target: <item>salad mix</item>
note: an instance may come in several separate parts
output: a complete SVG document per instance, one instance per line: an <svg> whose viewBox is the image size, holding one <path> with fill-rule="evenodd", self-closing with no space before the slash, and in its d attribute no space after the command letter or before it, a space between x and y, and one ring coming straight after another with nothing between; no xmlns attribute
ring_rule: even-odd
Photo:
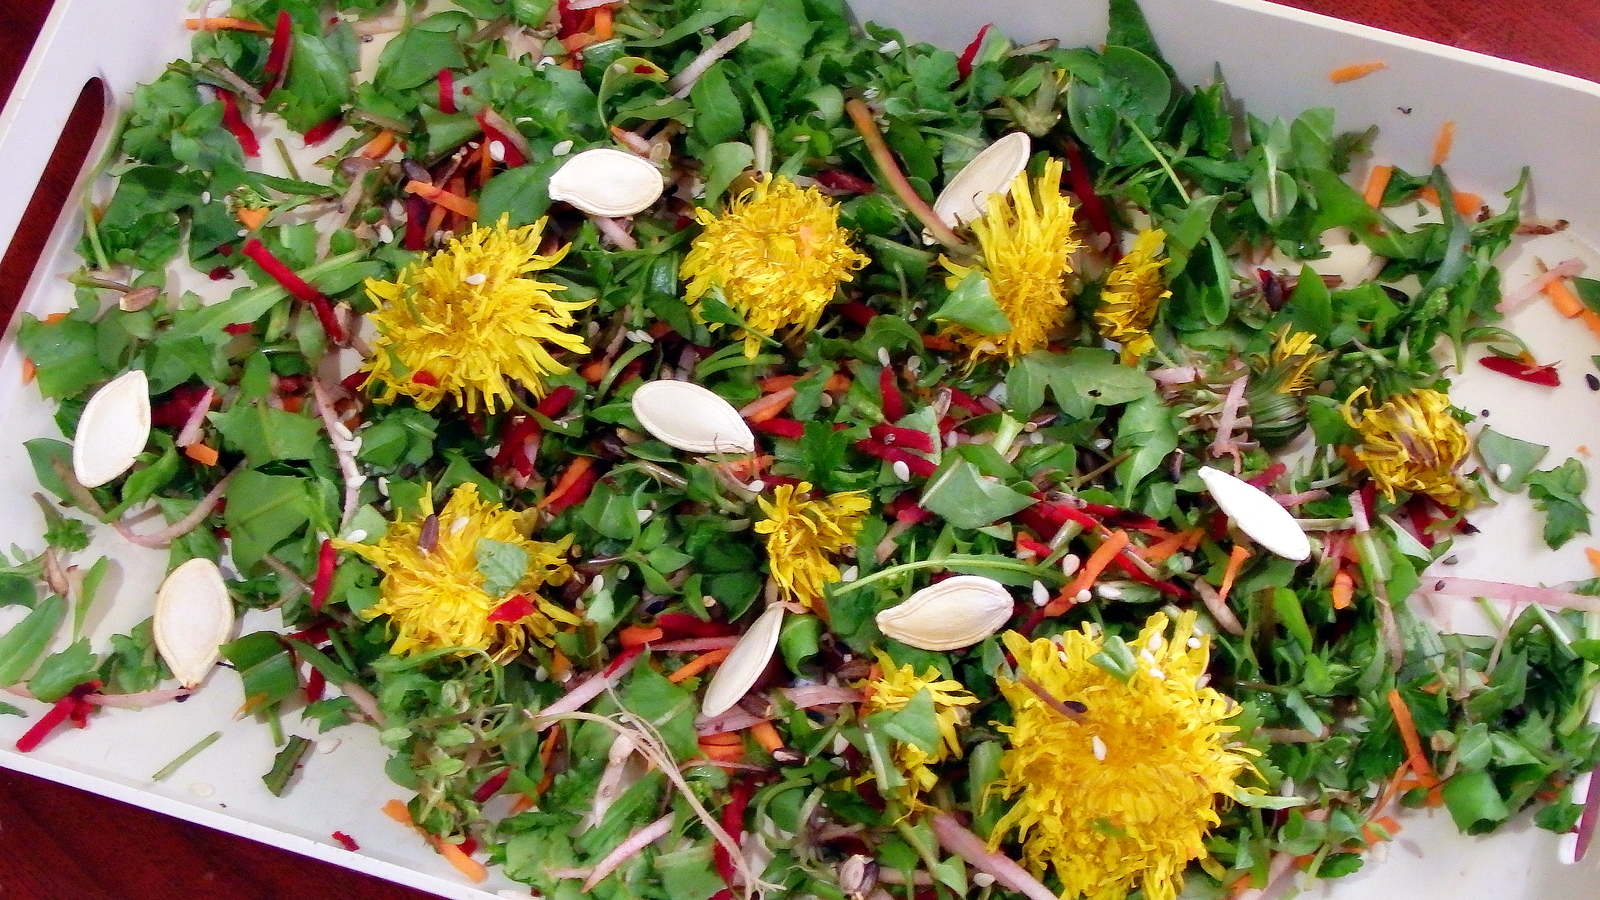
<svg viewBox="0 0 1600 900"><path fill-rule="evenodd" d="M20 749L103 706L161 703L234 676L279 753L267 785L289 790L315 731L366 721L392 754L387 774L413 798L391 810L473 878L486 860L545 897L1222 897L1351 873L1398 828L1395 806L1443 806L1465 832L1490 831L1531 806L1539 826L1566 833L1585 817L1571 782L1600 755L1588 712L1600 658L1600 608L1585 591L1516 588L1430 574L1499 492L1529 490L1553 547L1590 530L1579 461L1540 470L1544 449L1470 424L1448 395L1448 372L1475 349L1508 375L1544 377L1500 319L1497 257L1520 231L1521 182L1487 203L1453 190L1441 160L1415 174L1369 159L1373 131L1341 131L1327 108L1269 122L1238 112L1224 84L1179 85L1134 2L1114 0L1103 48L1018 45L987 28L960 53L852 22L841 0L244 0L192 20L194 54L137 91L107 170L115 189L87 224L72 310L22 322L18 340L67 440L30 440L49 548L8 561L0 601L31 609L0 641L0 682L49 706ZM82 552L100 525L168 554L176 571L147 622L99 647L78 633L108 564ZM1408 600L1418 591L1532 601L1489 636L1442 634ZM243 610L277 611L282 629L228 634Z"/></svg>

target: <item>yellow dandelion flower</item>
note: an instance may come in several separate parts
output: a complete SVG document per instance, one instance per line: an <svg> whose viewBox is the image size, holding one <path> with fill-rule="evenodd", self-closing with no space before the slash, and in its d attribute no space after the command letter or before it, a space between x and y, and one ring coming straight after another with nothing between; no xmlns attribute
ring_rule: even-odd
<svg viewBox="0 0 1600 900"><path fill-rule="evenodd" d="M980 247L980 262L969 268L942 257L940 261L950 274L945 283L952 290L973 271L982 272L988 280L993 299L1012 324L1005 334L987 335L959 325L946 326L945 334L968 348L972 362L987 357L1002 357L1010 361L1047 345L1053 333L1065 326L1070 315L1067 277L1073 272L1070 256L1082 246L1074 234L1074 210L1059 189L1062 161L1052 158L1046 163L1043 174L1031 183L1024 172L1015 177L1009 194L990 194L984 215L970 224Z"/></svg>
<svg viewBox="0 0 1600 900"><path fill-rule="evenodd" d="M1312 371L1317 364L1330 358L1332 354L1317 350L1314 335L1307 332L1293 331L1290 326L1284 326L1279 332L1267 362L1268 379L1277 383L1276 391L1288 394L1302 394L1314 386Z"/></svg>
<svg viewBox="0 0 1600 900"><path fill-rule="evenodd" d="M757 533L765 534L770 573L789 598L810 608L821 602L826 584L838 581L841 572L830 558L854 543L862 524L862 517L871 508L870 500L860 491L833 494L824 500L801 500L796 498L812 489L810 484L803 482L798 485L779 485L770 504L764 496L757 500L767 518L755 525Z"/></svg>
<svg viewBox="0 0 1600 900"><path fill-rule="evenodd" d="M1358 421L1352 414L1352 407L1368 390L1363 387L1350 397L1343 410L1348 423L1359 430L1362 442L1354 454L1366 466L1377 486L1391 502L1398 491L1426 494L1447 507L1458 508L1470 501L1455 472L1465 459L1471 445L1465 428L1452 414L1448 395L1428 388L1392 397L1380 406L1364 409Z"/></svg>
<svg viewBox="0 0 1600 900"><path fill-rule="evenodd" d="M1107 276L1094 317L1095 324L1102 336L1122 344L1124 361L1129 363L1149 353L1155 347L1150 331L1162 302L1171 296L1162 272L1167 260L1157 258L1166 236L1162 229L1146 229L1137 236L1133 249L1114 266Z"/></svg>
<svg viewBox="0 0 1600 900"><path fill-rule="evenodd" d="M801 189L786 179L768 176L738 197L720 217L700 208L695 214L704 231L695 239L680 269L680 277L687 281L686 298L697 310L703 298L715 289L751 329L744 334L746 356L755 356L764 337L772 337L784 327L807 331L815 328L825 307L833 300L840 283L852 280L852 273L870 260L852 247L848 233L838 225L838 205L813 188Z"/></svg>
<svg viewBox="0 0 1600 900"><path fill-rule="evenodd" d="M961 757L957 726L967 724L964 707L978 703L977 699L958 681L943 679L936 668L930 667L919 677L911 663L895 668L892 660L880 651L877 659L882 674L864 685L866 714L904 709L920 693L927 690L933 703L941 741L932 753L913 743L896 741L893 746L893 762L909 782L898 789L899 800L911 810L921 806L918 796L936 787L938 777L931 767L947 759Z"/></svg>
<svg viewBox="0 0 1600 900"><path fill-rule="evenodd" d="M431 495L423 496L420 518L395 522L376 546L335 540L336 547L354 552L381 570L380 601L360 614L367 620L387 615L394 638L391 652L400 655L450 648L481 650L501 660L518 655L530 639L550 645L557 624L578 625L580 618L539 595L541 588L563 585L574 573L565 558L572 536L553 543L531 540L521 531L516 514L480 498L475 484L467 483L455 489L432 525L426 523L433 511ZM486 578L479 566L487 540L514 564L525 553L526 567L523 576L499 596L486 592ZM431 547L423 549L424 529L429 530Z"/></svg>
<svg viewBox="0 0 1600 900"><path fill-rule="evenodd" d="M449 396L468 413L476 412L480 403L489 414L512 405L512 384L520 383L537 397L544 397L544 377L569 371L553 354L554 347L580 355L588 351L583 338L570 332L576 321L573 315L594 301L559 301L552 293L565 287L531 276L558 264L568 248L547 256L539 253L544 221L513 230L504 216L494 228L475 226L467 235L454 239L448 248L406 268L392 281L367 280L365 287L377 308L368 315L379 332L364 368L377 401L387 403L402 395L411 397L421 409L430 410Z"/></svg>
<svg viewBox="0 0 1600 900"><path fill-rule="evenodd" d="M1139 886L1148 900L1174 900L1189 861L1206 858L1205 836L1220 820L1216 806L1235 794L1235 779L1252 766L1246 756L1228 747L1230 703L1222 694L1197 682L1205 672L1209 649L1203 637L1190 647L1196 614L1188 611L1179 617L1170 638L1165 614L1151 615L1132 647L1137 669L1126 684L1090 660L1104 645L1089 629L1031 642L1013 631L1002 638L1016 662L1018 679L998 678L998 684L1013 713L1013 725L999 727L1009 738L996 791L1016 802L997 824L989 841L993 850L1015 830L1024 863L1036 876L1053 867L1067 898L1119 900ZM1084 710L1069 718L1059 706Z"/></svg>

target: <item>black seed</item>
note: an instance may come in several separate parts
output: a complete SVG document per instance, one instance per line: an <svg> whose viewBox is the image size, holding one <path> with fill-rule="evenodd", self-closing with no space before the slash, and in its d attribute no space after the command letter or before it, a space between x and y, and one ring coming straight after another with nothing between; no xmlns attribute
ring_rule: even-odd
<svg viewBox="0 0 1600 900"><path fill-rule="evenodd" d="M1591 391L1600 391L1600 377L1598 377L1592 373L1587 373L1585 376L1585 381Z"/></svg>

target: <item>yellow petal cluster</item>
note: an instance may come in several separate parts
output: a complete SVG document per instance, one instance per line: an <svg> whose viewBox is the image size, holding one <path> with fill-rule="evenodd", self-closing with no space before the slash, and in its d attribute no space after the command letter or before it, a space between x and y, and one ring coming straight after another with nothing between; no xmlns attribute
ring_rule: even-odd
<svg viewBox="0 0 1600 900"><path fill-rule="evenodd" d="M695 215L703 228L680 267L680 277L687 281L686 298L698 311L703 298L717 288L723 300L750 328L744 335L746 356L756 355L764 337L774 337L780 329L814 330L826 306L833 300L840 283L852 280L852 272L866 265L869 258L853 249L848 232L839 226L837 204L813 188L801 189L786 178L767 176L734 200L720 216L700 208Z"/></svg>
<svg viewBox="0 0 1600 900"><path fill-rule="evenodd" d="M1280 379L1279 392L1289 394L1302 394L1313 386L1312 371L1318 363L1329 358L1332 354L1317 350L1314 335L1307 332L1294 331L1286 325L1279 333L1269 358L1269 377Z"/></svg>
<svg viewBox="0 0 1600 900"><path fill-rule="evenodd" d="M754 526L757 532L765 535L770 573L788 598L811 608L822 601L826 585L838 581L841 572L830 558L854 544L864 516L872 504L862 491L835 493L822 500L798 499L811 490L811 484L803 482L798 485L780 485L775 488L772 502L759 496L758 503L766 518Z"/></svg>
<svg viewBox="0 0 1600 900"><path fill-rule="evenodd" d="M920 692L927 691L933 704L941 740L935 751L931 753L916 744L896 741L893 747L893 763L909 782L898 790L899 799L910 810L920 806L919 795L932 789L938 784L938 777L931 767L947 759L961 757L957 726L966 723L964 707L978 703L977 699L960 682L942 678L940 672L931 665L920 677L909 663L896 668L891 659L880 651L877 658L881 675L867 682L864 688L866 714L904 709Z"/></svg>
<svg viewBox="0 0 1600 900"><path fill-rule="evenodd" d="M556 349L582 355L588 351L583 337L572 333L576 313L594 301L559 301L553 293L565 288L532 275L560 263L567 247L547 256L539 252L544 221L512 230L504 216L493 228L477 226L446 248L403 270L394 281L367 280L365 287L376 307L368 316L379 332L364 368L369 374L366 384L379 402L391 402L399 396L411 397L419 408L429 411L449 396L466 412L496 412L512 405L512 387L519 384L540 398L545 394L544 377L569 371L554 355Z"/></svg>
<svg viewBox="0 0 1600 900"><path fill-rule="evenodd" d="M433 511L431 494L424 494L420 517L394 522L376 546L335 540L336 547L356 553L381 570L380 601L360 614L368 620L387 615L393 639L392 653L403 655L451 648L484 651L499 659L514 657L533 639L549 645L558 625L578 625L580 618L539 595L543 588L563 585L574 573L566 559L572 536L553 543L531 540L522 532L517 514L479 498L476 484L466 483L455 489L437 517L436 527L424 524ZM485 580L478 567L479 541L484 539L515 545L527 552L529 561L525 577L502 597L492 596L484 591ZM531 602L533 611L514 621L491 621L490 614L517 594ZM425 526L437 534L428 550L419 545Z"/></svg>
<svg viewBox="0 0 1600 900"><path fill-rule="evenodd" d="M1236 777L1250 768L1249 759L1228 747L1230 705L1227 697L1198 683L1207 666L1208 644L1194 632L1195 613L1185 612L1171 631L1165 614L1152 615L1131 645L1137 668L1126 684L1090 660L1105 644L1087 625L1080 631L1032 641L1012 631L1003 634L1004 645L1016 661L1016 679L998 678L999 688L1013 711L1013 724L998 726L1009 740L996 790L1014 803L992 832L991 849L1010 839L1021 843L1023 864L1038 876L1051 867L1062 884L1064 898L1119 900L1138 887L1149 900L1175 900L1189 861L1205 858L1204 836L1220 821L1216 806L1234 794ZM1084 711L1074 718L1040 696L1041 692L1066 707Z"/></svg>
<svg viewBox="0 0 1600 900"><path fill-rule="evenodd" d="M1074 232L1074 210L1059 188L1062 172L1062 161L1053 158L1045 164L1042 176L1031 181L1025 172L1016 176L1008 194L994 193L988 197L984 214L970 225L980 247L980 259L972 268L941 257L942 266L951 274L945 283L952 290L973 271L981 272L989 282L991 294L1012 325L1006 333L992 336L958 325L947 326L945 334L967 348L971 362L995 356L1009 361L1046 346L1053 334L1065 326L1071 313L1067 279L1072 272L1071 255L1082 247Z"/></svg>
<svg viewBox="0 0 1600 900"><path fill-rule="evenodd" d="M1094 322L1102 336L1122 345L1124 362L1131 362L1155 349L1150 332L1162 302L1171 296L1162 272L1167 260L1158 258L1166 236L1162 229L1146 229L1139 234L1131 251L1122 257L1107 275L1094 316Z"/></svg>
<svg viewBox="0 0 1600 900"><path fill-rule="evenodd" d="M1360 432L1362 441L1354 453L1367 468L1379 490L1392 502L1399 491L1425 494L1447 507L1458 508L1470 500L1456 473L1471 447L1465 427L1454 416L1448 395L1431 389L1423 389L1389 398L1384 404L1363 410L1358 420L1351 415L1352 406L1367 391L1364 387L1351 396L1344 409L1346 420Z"/></svg>

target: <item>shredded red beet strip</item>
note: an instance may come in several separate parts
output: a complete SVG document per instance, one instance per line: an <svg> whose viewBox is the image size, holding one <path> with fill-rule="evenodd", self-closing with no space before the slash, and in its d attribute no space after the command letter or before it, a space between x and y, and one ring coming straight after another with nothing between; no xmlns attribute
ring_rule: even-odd
<svg viewBox="0 0 1600 900"><path fill-rule="evenodd" d="M309 672L306 683L303 689L303 694L307 703L315 703L323 698L326 687L326 679L321 671L313 666Z"/></svg>
<svg viewBox="0 0 1600 900"><path fill-rule="evenodd" d="M892 367L885 366L882 370L879 377L879 386L881 397L881 408L886 420L891 423L904 417L906 410L905 402L896 382L895 373Z"/></svg>
<svg viewBox="0 0 1600 900"><path fill-rule="evenodd" d="M487 616L488 622L515 622L531 614L535 609L534 604L524 595L518 594L497 605Z"/></svg>
<svg viewBox="0 0 1600 900"><path fill-rule="evenodd" d="M1493 355L1488 355L1479 359L1479 363L1490 370L1516 379L1528 383L1542 386L1555 387L1560 385L1560 377L1553 365L1533 365L1515 359Z"/></svg>
<svg viewBox="0 0 1600 900"><path fill-rule="evenodd" d="M343 115L337 114L309 129L303 136L304 146L310 147L321 143L329 138L343 123Z"/></svg>
<svg viewBox="0 0 1600 900"><path fill-rule="evenodd" d="M1265 471L1249 479L1245 482L1260 490L1266 491L1275 480L1287 471L1286 465L1282 461L1272 463Z"/></svg>
<svg viewBox="0 0 1600 900"><path fill-rule="evenodd" d="M793 419L773 418L754 423L751 426L754 430L771 436L793 440L798 440L802 438L804 433L804 424Z"/></svg>
<svg viewBox="0 0 1600 900"><path fill-rule="evenodd" d="M513 168L523 165L527 160L517 146L515 142L500 129L490 124L486 115L481 110L476 119L483 130L486 141L497 141L501 146L503 153L503 162L509 168Z"/></svg>
<svg viewBox="0 0 1600 900"><path fill-rule="evenodd" d="M337 344L343 344L345 340L344 330L339 324L327 298L276 258L259 239L252 238L243 245L242 252L252 260L294 297L311 305L330 340Z"/></svg>
<svg viewBox="0 0 1600 900"><path fill-rule="evenodd" d="M1190 596L1188 591L1175 583L1170 581L1164 581L1155 579L1145 573L1122 553L1118 553L1112 560L1113 564L1132 580L1181 599L1186 599Z"/></svg>
<svg viewBox="0 0 1600 900"><path fill-rule="evenodd" d="M404 249L415 252L424 250L427 244L426 223L430 210L428 201L417 194L408 194L405 203L407 216L403 240Z"/></svg>
<svg viewBox="0 0 1600 900"><path fill-rule="evenodd" d="M721 822L723 829L737 841L744 828L744 816L755 786L751 778L737 780L731 787L729 801L722 809ZM734 887L734 878L736 870L729 852L719 839L714 845L713 851L714 862L718 872L730 889Z"/></svg>
<svg viewBox="0 0 1600 900"><path fill-rule="evenodd" d="M457 110L454 93L453 72L447 68L441 68L438 73L438 107L441 112L447 114L455 114Z"/></svg>
<svg viewBox="0 0 1600 900"><path fill-rule="evenodd" d="M336 841L345 849L352 852L357 852L360 848L357 842L349 835L340 831L334 831L331 836Z"/></svg>
<svg viewBox="0 0 1600 900"><path fill-rule="evenodd" d="M557 38L566 38L585 30L584 25L585 11L572 9L569 0L558 0L557 6L559 18Z"/></svg>
<svg viewBox="0 0 1600 900"><path fill-rule="evenodd" d="M833 308L845 319L860 327L866 327L877 313L865 304L858 301L849 301L841 304L835 304Z"/></svg>
<svg viewBox="0 0 1600 900"><path fill-rule="evenodd" d="M927 453L934 450L932 438L925 432L916 429L897 427L885 424L873 425L868 431L872 438L885 444Z"/></svg>
<svg viewBox="0 0 1600 900"><path fill-rule="evenodd" d="M235 95L230 91L218 89L217 94L224 106L223 123L237 139L246 157L258 157L260 152L259 142L253 132L244 120Z"/></svg>
<svg viewBox="0 0 1600 900"><path fill-rule="evenodd" d="M859 450L871 456L893 463L904 462L912 474L925 478L931 477L938 469L937 463L900 448L887 446L876 440L867 439L856 442L854 446Z"/></svg>
<svg viewBox="0 0 1600 900"><path fill-rule="evenodd" d="M915 491L908 491L899 495L886 507L885 512L893 516L897 521L915 524L920 523L932 518L933 514L918 504Z"/></svg>
<svg viewBox="0 0 1600 900"><path fill-rule="evenodd" d="M500 770L490 777L474 791L473 797L476 802L483 803L497 794L505 785L512 770L508 767Z"/></svg>
<svg viewBox="0 0 1600 900"><path fill-rule="evenodd" d="M1042 559L1051 555L1052 551L1049 546L1040 542L1025 534L1019 533L1015 535L1014 542L1018 548L1031 552L1036 556Z"/></svg>
<svg viewBox="0 0 1600 900"><path fill-rule="evenodd" d="M1122 254L1119 235L1112 222L1102 198L1096 193L1080 148L1076 144L1068 142L1065 146L1068 163L1066 176L1071 190L1079 199L1087 219L1094 229L1108 238L1107 252L1113 262L1120 260Z"/></svg>
<svg viewBox="0 0 1600 900"><path fill-rule="evenodd" d="M608 678L624 667L632 663L644 650L646 645L641 645L623 650L603 671L601 677Z"/></svg>
<svg viewBox="0 0 1600 900"><path fill-rule="evenodd" d="M1086 503L1082 508L1082 512L1100 519L1108 524L1138 530L1146 530L1159 527L1159 523L1152 518L1141 513L1102 504Z"/></svg>
<svg viewBox="0 0 1600 900"><path fill-rule="evenodd" d="M99 690L102 682L95 680L78 685L67 695L56 701L48 711L16 741L15 746L19 752L30 752L35 749L52 733L70 718L80 727L85 727L88 713L93 711L94 706L83 700L84 696Z"/></svg>
<svg viewBox="0 0 1600 900"><path fill-rule="evenodd" d="M959 79L963 81L970 76L974 61L979 51L987 33L991 28L993 24L985 24L980 28L975 37L963 51L957 62Z"/></svg>
<svg viewBox="0 0 1600 900"><path fill-rule="evenodd" d="M261 93L263 99L268 98L281 81L288 55L292 33L292 20L287 10L279 10L268 54L263 67L267 79Z"/></svg>
<svg viewBox="0 0 1600 900"><path fill-rule="evenodd" d="M330 539L323 539L319 550L317 571L313 583L310 605L313 611L320 613L331 589L333 578L337 564L337 551Z"/></svg>
<svg viewBox="0 0 1600 900"><path fill-rule="evenodd" d="M668 636L685 636L702 638L723 637L740 633L739 627L725 623L706 621L686 613L663 613L656 618L655 623Z"/></svg>
<svg viewBox="0 0 1600 900"><path fill-rule="evenodd" d="M1063 503L1041 502L1023 512L1033 511L1057 527L1071 520L1086 529L1094 529L1101 524L1098 517L1086 509L1081 510Z"/></svg>
<svg viewBox="0 0 1600 900"><path fill-rule="evenodd" d="M963 409L973 416L982 416L992 412L979 401L965 392L955 388L948 388L952 404Z"/></svg>
<svg viewBox="0 0 1600 900"><path fill-rule="evenodd" d="M875 185L870 181L850 173L835 169L828 169L818 172L815 176L817 182L832 191L843 193L867 194L875 192Z"/></svg>

